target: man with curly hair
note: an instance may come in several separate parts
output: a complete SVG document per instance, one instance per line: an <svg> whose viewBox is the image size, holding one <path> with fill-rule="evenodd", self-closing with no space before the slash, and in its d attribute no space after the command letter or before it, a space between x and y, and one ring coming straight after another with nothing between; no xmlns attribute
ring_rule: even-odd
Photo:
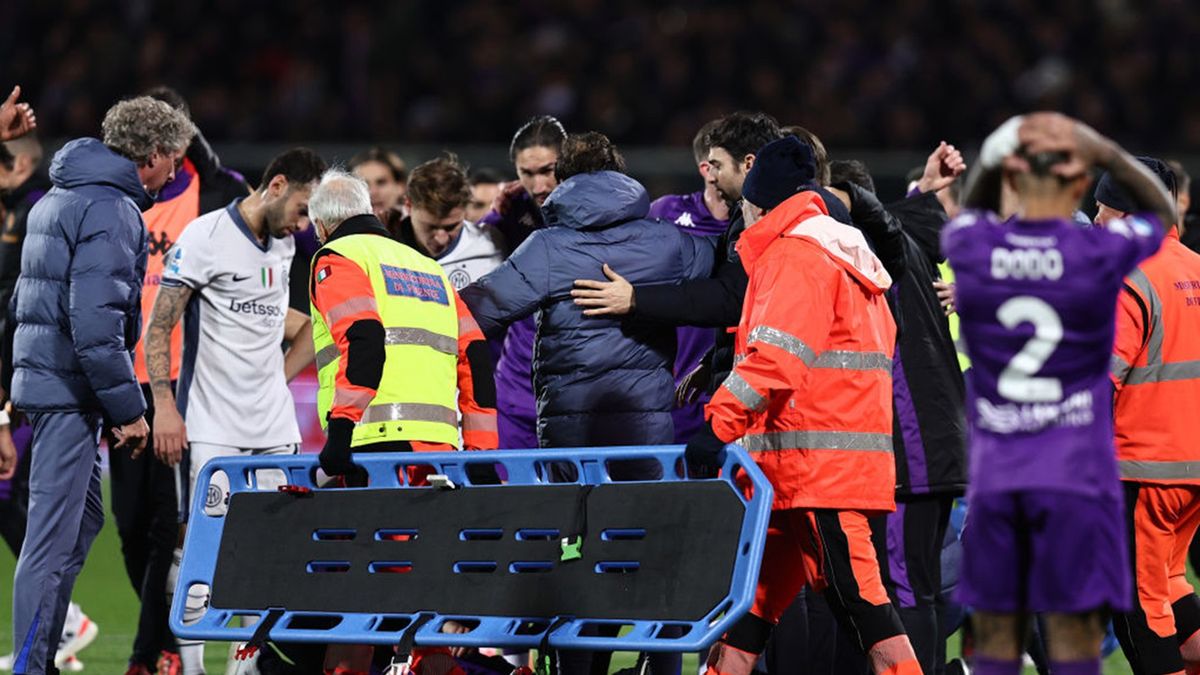
<svg viewBox="0 0 1200 675"><path fill-rule="evenodd" d="M33 428L28 529L13 581L14 672L35 675L59 672L52 662L74 582L103 523L98 442L102 424L109 425L118 444L111 451L141 453L151 432L144 418L146 404L133 368L132 352L140 334L140 295L147 258L147 236L141 213L154 203L153 195L172 178L196 129L186 115L163 102L141 96L117 103L105 114L102 139L74 139L56 153L49 172L53 188L31 209L21 271L10 306L15 321L11 388L14 405L29 414Z"/></svg>

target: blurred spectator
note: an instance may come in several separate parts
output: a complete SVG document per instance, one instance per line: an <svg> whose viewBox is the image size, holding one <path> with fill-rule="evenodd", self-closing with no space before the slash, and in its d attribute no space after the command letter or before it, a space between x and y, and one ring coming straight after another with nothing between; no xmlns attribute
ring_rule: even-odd
<svg viewBox="0 0 1200 675"><path fill-rule="evenodd" d="M17 139L33 131L36 127L36 119L32 107L27 103L19 101L21 90L20 86L15 86L6 100L0 103L0 142Z"/></svg>
<svg viewBox="0 0 1200 675"><path fill-rule="evenodd" d="M473 223L479 222L488 212L499 195L504 185L504 180L498 171L488 168L470 171L468 181L471 192L471 197L466 209L466 220Z"/></svg>
<svg viewBox="0 0 1200 675"><path fill-rule="evenodd" d="M1177 160L1169 160L1167 164L1175 175L1178 193L1176 206L1179 219L1178 224L1181 236L1181 241L1192 250L1200 252L1200 224L1196 223L1197 215L1189 213L1191 204L1191 177L1181 162Z"/></svg>
<svg viewBox="0 0 1200 675"><path fill-rule="evenodd" d="M396 153L377 147L373 147L351 158L349 169L368 184L372 207L376 216L391 230L403 215L403 199L406 193L407 168L405 163Z"/></svg>
<svg viewBox="0 0 1200 675"><path fill-rule="evenodd" d="M720 2L659 4L632 0L492 3L480 0L376 5L365 0L334 2L267 0L248 13L244 4L230 0L111 4L92 1L64 3L8 3L0 44L6 77L24 82L42 120L67 134L89 133L106 102L157 82L186 83L196 122L217 140L397 139L444 142L495 142L533 113L553 114L569 127L602 129L618 142L684 145L702 122L736 107L767 110L781 119L802 119L831 146L912 148L952 137L968 148L993 123L1027 109L1055 109L1084 117L1099 129L1137 140L1139 148L1176 150L1200 148L1200 61L1191 57L1200 34L1200 12L1181 0L1036 2L1032 0L939 3L848 0L831 16L824 3ZM795 45L804 45L805 59L794 59Z"/></svg>

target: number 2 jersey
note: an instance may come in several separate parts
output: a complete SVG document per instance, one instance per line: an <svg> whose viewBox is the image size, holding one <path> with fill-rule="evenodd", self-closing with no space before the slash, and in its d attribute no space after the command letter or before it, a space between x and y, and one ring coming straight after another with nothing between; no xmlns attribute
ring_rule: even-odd
<svg viewBox="0 0 1200 675"><path fill-rule="evenodd" d="M972 367L966 372L968 421L970 429L970 492L978 494L1025 490L1063 491L1093 495L1120 493L1112 431L1112 386L1108 376L1113 343L1116 302L1126 275L1157 250L1163 238L1162 226L1152 217L1134 216L1109 222L1104 229L1082 226L1068 219L1002 221L991 212L967 211L952 221L943 232L942 248L956 276L956 307Z"/></svg>

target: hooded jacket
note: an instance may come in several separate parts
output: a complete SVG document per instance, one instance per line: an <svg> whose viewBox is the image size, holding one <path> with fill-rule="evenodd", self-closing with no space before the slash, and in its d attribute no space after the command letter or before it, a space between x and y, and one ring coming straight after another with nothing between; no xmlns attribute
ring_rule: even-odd
<svg viewBox="0 0 1200 675"><path fill-rule="evenodd" d="M53 187L30 211L20 274L9 310L14 323L12 398L22 410L102 412L110 423L121 425L134 421L145 412L145 402L133 368L131 355L140 335L140 296L147 259L147 237L141 214L153 204L153 198L144 190L133 162L113 152L96 138L81 138L67 144L55 154L49 173Z"/></svg>
<svg viewBox="0 0 1200 675"><path fill-rule="evenodd" d="M543 447L577 447L591 445L666 444L673 441L671 414L674 386L671 367L675 357L675 333L672 327L585 316L569 295L576 278L596 278L605 262L634 283L674 283L707 276L713 265L713 243L683 234L670 224L646 219L650 202L645 188L634 179L613 171L576 175L559 185L542 206L547 227L533 232L502 266L460 293L483 330L490 337L501 333L507 325L533 314L536 318L537 334L534 356L534 385L537 398L539 444Z"/></svg>
<svg viewBox="0 0 1200 675"><path fill-rule="evenodd" d="M824 203L815 192L806 191L789 198L744 232L737 247L750 279L735 342L735 367L705 410L714 433L724 442L742 442L775 486L774 509L821 508L884 511L894 509L895 468L892 453L892 356L897 332L884 295L893 282L859 230L829 218Z"/></svg>

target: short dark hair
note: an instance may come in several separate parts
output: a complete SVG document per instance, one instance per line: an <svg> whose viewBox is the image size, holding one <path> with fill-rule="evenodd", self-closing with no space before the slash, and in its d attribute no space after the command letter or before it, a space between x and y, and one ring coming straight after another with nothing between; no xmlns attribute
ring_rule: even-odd
<svg viewBox="0 0 1200 675"><path fill-rule="evenodd" d="M834 160L829 163L831 185L838 185L848 183L854 184L874 194L876 190L873 179L866 165L858 160Z"/></svg>
<svg viewBox="0 0 1200 675"><path fill-rule="evenodd" d="M534 117L520 127L514 135L510 145L510 160L515 162L516 155L522 150L532 147L548 147L561 154L563 143L568 136L563 126L555 117L547 115Z"/></svg>
<svg viewBox="0 0 1200 675"><path fill-rule="evenodd" d="M795 136L801 141L808 145L813 152L816 170L815 179L820 186L830 185L830 170L828 153L820 138L804 127L797 125L782 127L782 134L786 136L790 135Z"/></svg>
<svg viewBox="0 0 1200 675"><path fill-rule="evenodd" d="M291 186L302 186L319 180L327 168L327 164L319 155L309 148L299 147L285 151L273 158L264 171L259 188L264 189L275 176L281 175L285 177Z"/></svg>
<svg viewBox="0 0 1200 675"><path fill-rule="evenodd" d="M555 169L556 178L561 182L575 175L603 171L612 171L624 173L626 167L624 158L617 149L605 135L599 132L592 131L580 134L572 134L564 141L561 154Z"/></svg>
<svg viewBox="0 0 1200 675"><path fill-rule="evenodd" d="M1182 163L1178 160L1173 159L1165 161L1175 176L1176 181L1177 193L1187 193L1190 189L1191 177Z"/></svg>
<svg viewBox="0 0 1200 675"><path fill-rule="evenodd" d="M190 117L190 109L185 99L177 90L165 85L158 85L147 90L144 95L166 103L172 107L183 112Z"/></svg>
<svg viewBox="0 0 1200 675"><path fill-rule="evenodd" d="M407 184L407 196L413 206L427 211L438 218L445 218L456 208L464 207L470 199L470 191L465 171L453 154L446 155L420 164L412 171Z"/></svg>
<svg viewBox="0 0 1200 675"><path fill-rule="evenodd" d="M767 113L740 111L721 117L707 137L707 148L720 147L727 151L737 162L742 161L745 156L755 154L766 144L784 137L776 119Z"/></svg>
<svg viewBox="0 0 1200 675"><path fill-rule="evenodd" d="M505 178L498 170L488 167L476 169L472 169L468 174L468 184L473 187L482 184L496 184L504 182Z"/></svg>
<svg viewBox="0 0 1200 675"><path fill-rule="evenodd" d="M374 146L357 154L350 160L348 167L351 171L363 164L374 162L382 164L388 168L396 182L403 183L407 180L407 166L403 159L396 153L378 146Z"/></svg>
<svg viewBox="0 0 1200 675"><path fill-rule="evenodd" d="M720 121L719 117L718 119L711 120L701 127L694 137L692 143L692 149L695 160L698 166L702 162L707 161L708 153L710 148L709 141L709 137L714 129Z"/></svg>

